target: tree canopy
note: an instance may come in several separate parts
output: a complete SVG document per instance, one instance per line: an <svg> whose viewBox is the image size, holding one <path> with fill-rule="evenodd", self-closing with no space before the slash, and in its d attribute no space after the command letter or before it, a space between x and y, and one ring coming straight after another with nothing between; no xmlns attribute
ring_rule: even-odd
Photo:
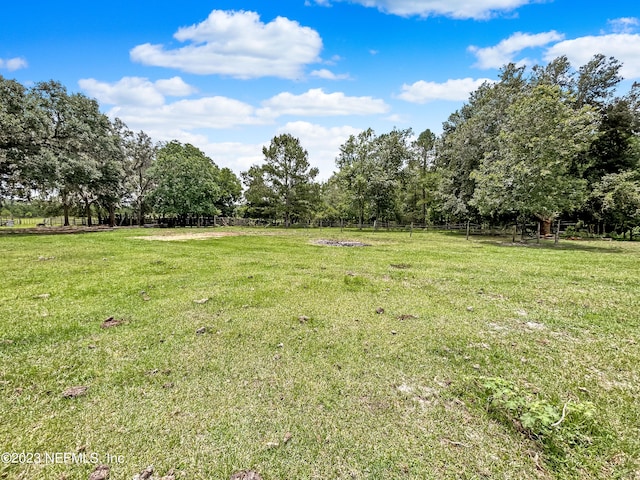
<svg viewBox="0 0 640 480"><path fill-rule="evenodd" d="M106 117L95 100L70 92L56 81L40 82L28 87L0 76L0 205L5 212L17 202L31 202L38 211L60 208L68 222L70 210L85 217L90 225L94 214L113 225L116 210L143 224L147 214L180 218L237 214L289 224L314 220L365 223L378 221L422 224L455 221L473 221L501 224L537 220L546 226L559 215L601 230L635 228L640 222L636 206L640 173L640 84L634 84L626 94L620 93L622 64L614 58L598 55L576 69L565 56L530 68L513 64L504 65L496 81L487 81L471 94L468 100L444 122L439 137L427 128L417 135L410 128L378 133L369 128L351 136L339 147L333 175L323 182L315 181L319 173L299 139L287 133L275 136L262 150L264 161L237 175L228 168L220 168L199 148L175 140L159 145L144 132L132 132L121 120ZM24 213L24 205L13 209Z"/></svg>
<svg viewBox="0 0 640 480"><path fill-rule="evenodd" d="M246 198L249 202L249 208L267 213L271 213L277 218L281 218L286 226L290 225L292 221L310 216L314 206L317 202L318 189L313 179L318 175L318 169L310 166L307 152L301 145L298 139L289 134L283 134L273 138L268 146L263 147L262 152L264 156L265 163L260 166L251 168L244 177L247 188Z"/></svg>
<svg viewBox="0 0 640 480"><path fill-rule="evenodd" d="M149 173L155 187L150 196L150 202L158 212L167 215L175 215L181 218L185 218L189 215L197 216L206 215L215 215L220 213L217 204L222 195L222 189L219 184L220 170L202 151L190 144L182 144L176 141L172 141L161 147L158 151L156 160Z"/></svg>

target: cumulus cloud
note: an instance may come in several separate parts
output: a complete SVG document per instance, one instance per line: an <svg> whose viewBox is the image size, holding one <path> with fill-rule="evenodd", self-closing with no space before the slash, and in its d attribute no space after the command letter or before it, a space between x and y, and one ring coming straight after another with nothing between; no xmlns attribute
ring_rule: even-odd
<svg viewBox="0 0 640 480"><path fill-rule="evenodd" d="M137 77L123 77L120 81L112 83L102 82L91 78L78 80L79 86L91 96L97 98L100 103L114 105L162 106L165 102L165 96L183 97L195 93L196 89L186 83L179 77L174 77L170 79L162 79L152 83L148 78Z"/></svg>
<svg viewBox="0 0 640 480"><path fill-rule="evenodd" d="M261 163L263 159L262 151L262 147L267 145L268 142L257 144L234 142L201 142L196 144L220 167L227 167L237 173L248 170L253 165Z"/></svg>
<svg viewBox="0 0 640 480"><path fill-rule="evenodd" d="M460 19L487 19L502 13L510 12L524 5L531 4L533 0L334 0L338 1L348 1L368 7L373 7L385 13L407 17L412 16L427 17L442 16ZM327 6L331 3L326 0L315 0L316 4Z"/></svg>
<svg viewBox="0 0 640 480"><path fill-rule="evenodd" d="M213 10L207 19L198 24L181 28L173 35L175 39L188 44L180 48L171 49L162 45L146 43L135 47L130 51L130 56L133 61L147 65L171 68L197 74L218 74L244 79L271 76L292 79L302 76L305 65L319 62L319 54L322 48L322 40L315 30L283 17L279 17L268 23L263 23L257 13L245 11L229 11Z"/></svg>
<svg viewBox="0 0 640 480"><path fill-rule="evenodd" d="M564 39L564 35L554 31L550 31L536 34L517 32L503 40L495 46L482 48L475 46L471 46L467 49L477 57L476 67L484 69L499 68L506 64L514 61L516 55L525 49L532 48L541 47Z"/></svg>
<svg viewBox="0 0 640 480"><path fill-rule="evenodd" d="M423 104L428 102L437 100L460 101L467 100L471 92L476 91L484 82L492 82L492 80L485 78L477 79L466 78L462 79L450 79L443 83L429 82L421 80L409 85L405 83L402 87L402 92L397 97L401 99L413 103Z"/></svg>
<svg viewBox="0 0 640 480"><path fill-rule="evenodd" d="M162 141L177 140L195 145L206 153L221 167L228 167L237 173L248 169L251 165L262 162L262 146L268 144L272 135L265 135L264 143L216 142L216 131L235 129L241 132L244 127L260 127L262 131L273 129L274 134L289 133L299 138L304 148L308 150L311 164L320 168L320 179L327 179L331 174L339 148L351 134L358 134L361 130L348 126L327 127L303 121L294 121L278 127L275 120L284 115L309 116L331 116L380 114L388 112L390 108L384 101L370 97L350 97L341 92L327 93L320 89L312 89L300 95L285 92L270 98L258 105L252 105L232 98L217 96L190 98L168 101L168 96L191 95L195 90L178 77L154 81L138 77L126 77L114 83L100 82L94 79L84 79L80 81L81 87L89 94L98 98L100 103L114 105L107 114L112 118L119 117L134 131L143 130L155 140Z"/></svg>
<svg viewBox="0 0 640 480"><path fill-rule="evenodd" d="M181 78L177 76L168 79L161 79L155 82L156 89L167 96L180 97L189 96L198 90L194 87L188 84Z"/></svg>
<svg viewBox="0 0 640 480"><path fill-rule="evenodd" d="M117 106L110 110L109 115L120 118L131 127L148 129L163 126L179 125L185 131L204 128L216 129L229 128L240 125L256 125L265 123L255 116L255 108L250 105L234 99L218 96L195 99L185 99L158 106L133 104ZM137 127L143 125L146 127Z"/></svg>
<svg viewBox="0 0 640 480"><path fill-rule="evenodd" d="M350 97L341 92L325 93L321 88L310 90L300 95L295 95L288 92L281 93L263 102L259 114L266 117L275 117L283 115L315 116L368 115L386 113L390 107L382 100L367 96L359 97Z"/></svg>
<svg viewBox="0 0 640 480"><path fill-rule="evenodd" d="M15 58L5 59L0 58L0 69L5 69L9 71L15 71L21 69L27 68L29 66L25 58L19 57L13 57Z"/></svg>
<svg viewBox="0 0 640 480"><path fill-rule="evenodd" d="M596 54L601 54L614 57L624 63L620 74L627 79L640 79L640 34L627 34L612 34L596 36L587 36L560 42L547 49L544 59L548 61L565 54L573 66L577 67L584 65Z"/></svg>

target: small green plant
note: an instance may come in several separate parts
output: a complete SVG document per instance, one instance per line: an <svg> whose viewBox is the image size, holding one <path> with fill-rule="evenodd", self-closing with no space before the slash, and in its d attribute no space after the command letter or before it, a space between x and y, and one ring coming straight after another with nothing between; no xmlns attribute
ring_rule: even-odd
<svg viewBox="0 0 640 480"><path fill-rule="evenodd" d="M577 445L588 446L592 441L591 433L595 426L595 407L591 402L568 401L561 407L528 392L522 390L503 378L490 377L482 379L483 394L486 398L488 411L502 420L514 425L517 430L534 440L546 449L550 455L562 457L571 448Z"/></svg>

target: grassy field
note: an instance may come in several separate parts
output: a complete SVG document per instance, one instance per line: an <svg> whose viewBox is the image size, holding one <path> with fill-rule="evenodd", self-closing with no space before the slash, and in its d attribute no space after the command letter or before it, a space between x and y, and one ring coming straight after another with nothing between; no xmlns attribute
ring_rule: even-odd
<svg viewBox="0 0 640 480"><path fill-rule="evenodd" d="M110 465L110 479L130 479L152 464L158 479L173 470L176 479L227 479L242 469L258 472L263 479L640 478L640 244L617 242L561 242L560 246L520 246L494 239L432 233L344 232L337 230L215 230L239 235L168 241L139 238L187 231L126 229L74 235L0 235L0 450L14 454L0 462L1 479L87 479L98 463ZM318 245L316 239L360 241L371 245L359 248Z"/></svg>

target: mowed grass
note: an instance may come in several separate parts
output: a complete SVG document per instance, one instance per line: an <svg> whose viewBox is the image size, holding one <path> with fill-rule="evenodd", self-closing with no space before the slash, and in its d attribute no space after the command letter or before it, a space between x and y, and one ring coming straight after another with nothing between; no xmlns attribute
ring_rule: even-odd
<svg viewBox="0 0 640 480"><path fill-rule="evenodd" d="M127 229L74 235L0 237L0 450L17 453L69 452L86 454L86 464L72 459L36 464L0 463L0 479L87 479L98 462L111 465L111 479L129 479L151 464L159 477L174 469L177 479L226 479L240 470L254 470L265 479L640 478L640 435L640 243L561 242L560 246L514 246L500 240L422 232L402 233L325 230L223 230L240 235L187 241L150 241L135 237L187 231ZM487 379L504 379L525 403L553 407L557 417L566 405L589 405L588 419L569 413L545 435L523 427L517 416L491 402L498 394L486 391ZM371 244L363 248L314 245L315 239L352 240ZM89 387L83 396L64 398L63 392L74 385ZM100 328L108 317L123 321L118 327Z"/></svg>

